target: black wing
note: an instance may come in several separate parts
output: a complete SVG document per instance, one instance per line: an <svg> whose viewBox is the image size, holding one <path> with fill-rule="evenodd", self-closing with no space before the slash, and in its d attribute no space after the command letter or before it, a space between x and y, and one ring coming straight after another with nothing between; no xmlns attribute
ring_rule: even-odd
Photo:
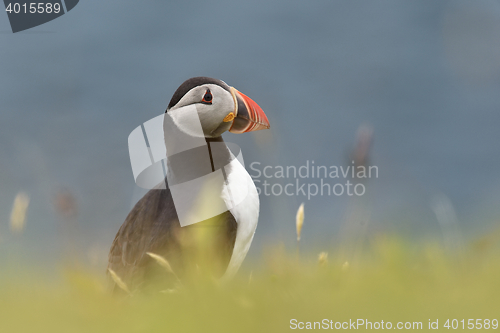
<svg viewBox="0 0 500 333"><path fill-rule="evenodd" d="M170 189L151 189L134 207L119 230L111 246L108 261L108 268L114 271L127 285L131 289L142 288L155 282L160 282L162 288L170 286L175 283L177 277L164 269L146 253L151 252L162 256L168 260L176 275L182 279L193 269L207 268L214 275L221 275L225 272L233 251L236 236L237 224L233 216L229 211L207 220L181 228L175 208Z"/></svg>

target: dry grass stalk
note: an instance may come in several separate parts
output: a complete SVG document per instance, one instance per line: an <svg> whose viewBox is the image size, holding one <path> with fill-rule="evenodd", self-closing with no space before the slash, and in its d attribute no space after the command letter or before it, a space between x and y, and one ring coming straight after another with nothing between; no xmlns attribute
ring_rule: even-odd
<svg viewBox="0 0 500 333"><path fill-rule="evenodd" d="M129 294L130 294L130 291L125 283L112 269L108 269L109 272L113 280L121 289Z"/></svg>
<svg viewBox="0 0 500 333"><path fill-rule="evenodd" d="M15 232L20 233L24 230L26 219L26 213L30 200L28 195L20 191L16 196L14 201L10 218L10 227L11 231Z"/></svg>

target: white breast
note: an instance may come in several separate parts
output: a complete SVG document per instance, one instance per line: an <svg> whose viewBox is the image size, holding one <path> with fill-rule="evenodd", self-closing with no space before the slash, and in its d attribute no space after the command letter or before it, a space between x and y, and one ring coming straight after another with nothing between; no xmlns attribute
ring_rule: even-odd
<svg viewBox="0 0 500 333"><path fill-rule="evenodd" d="M257 226L259 213L259 199L256 187L251 177L238 159L234 158L229 165L224 168L226 171L226 190L223 191L222 197L233 216L238 224L235 243L232 255L227 269L221 280L225 281L233 277L241 265L249 249Z"/></svg>

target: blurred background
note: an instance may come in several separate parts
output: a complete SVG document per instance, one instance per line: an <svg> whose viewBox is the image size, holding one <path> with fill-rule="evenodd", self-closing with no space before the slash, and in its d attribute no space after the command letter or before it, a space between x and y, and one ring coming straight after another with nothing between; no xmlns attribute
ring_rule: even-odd
<svg viewBox="0 0 500 333"><path fill-rule="evenodd" d="M351 165L352 156L361 156L362 162L378 166L379 178L366 181L366 195L356 199L345 196L261 196L261 217L250 256L259 256L265 244L295 244L295 212L303 201L306 217L300 246L316 249L338 245L350 220L363 219L362 234L397 233L411 239L428 238L458 244L458 238L474 237L496 229L500 212L500 144L500 4L499 0L459 1L272 1L235 2L231 1L109 1L85 0L66 15L33 29L12 35L6 13L0 17L0 262L17 258L57 262L74 251L86 262L104 271L109 246L132 206L145 193L134 184L126 141L131 131L144 122L163 113L175 89L190 76L208 76L222 79L257 101L270 119L272 130L241 135L225 134L225 139L242 147L246 164L301 166L314 160L315 165ZM29 199L25 218L12 225L13 205L22 212Z"/></svg>

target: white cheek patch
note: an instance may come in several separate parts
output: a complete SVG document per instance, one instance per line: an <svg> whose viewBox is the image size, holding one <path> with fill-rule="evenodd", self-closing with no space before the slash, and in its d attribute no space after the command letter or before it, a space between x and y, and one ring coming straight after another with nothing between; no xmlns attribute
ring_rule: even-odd
<svg viewBox="0 0 500 333"><path fill-rule="evenodd" d="M203 130L196 105L192 104L187 106L175 109L165 113L164 125L164 132L169 138L165 137L165 141L172 142L172 146L176 146L176 151L168 154L172 155L175 153L196 147L206 144Z"/></svg>
<svg viewBox="0 0 500 333"><path fill-rule="evenodd" d="M165 171L168 157L182 152L200 147L206 147L206 143L198 116L196 106L192 105L176 109L151 119L132 131L128 139L129 152L134 179L137 185L142 188L149 189L157 188L159 189L166 188L164 181L166 175ZM169 142L168 156L165 142ZM165 137L165 133L168 133L168 137ZM147 136L145 138L143 130ZM209 158L207 151L207 158Z"/></svg>

